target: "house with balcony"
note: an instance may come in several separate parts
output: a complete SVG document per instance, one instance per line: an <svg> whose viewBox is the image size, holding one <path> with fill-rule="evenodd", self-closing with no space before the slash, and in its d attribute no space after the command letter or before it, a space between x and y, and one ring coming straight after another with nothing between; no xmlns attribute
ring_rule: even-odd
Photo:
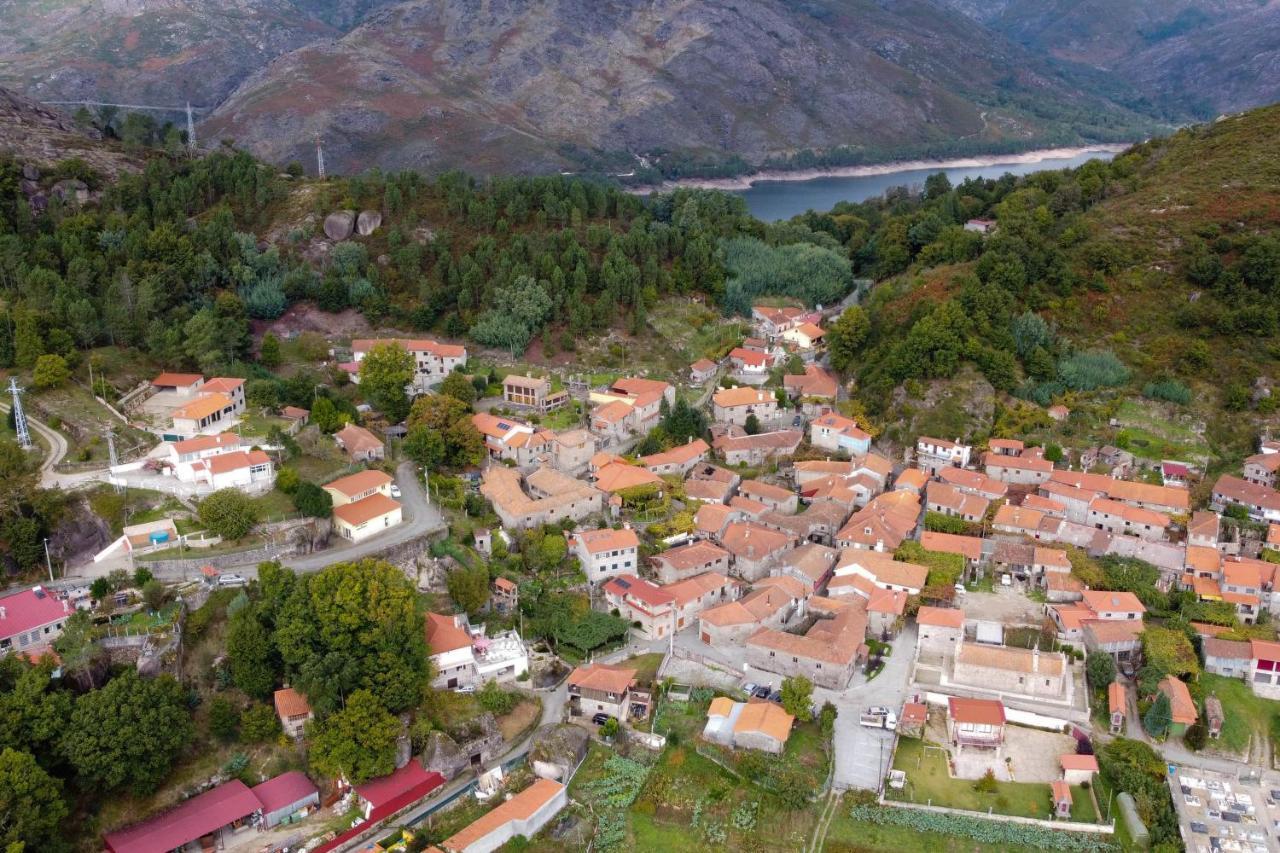
<svg viewBox="0 0 1280 853"><path fill-rule="evenodd" d="M627 528L616 530L606 528L579 532L572 535L569 541L569 551L578 557L583 571L589 582L595 583L622 575L633 575L638 569L638 556L639 540L634 530Z"/></svg>
<svg viewBox="0 0 1280 853"><path fill-rule="evenodd" d="M412 383L414 390L420 392L440 383L451 373L466 366L468 353L464 346L444 343L429 339L386 338L382 339L353 339L351 348L353 361L357 367L353 375L353 380L359 382L358 366L375 346L390 344L397 346L409 353L414 362L414 377Z"/></svg>
<svg viewBox="0 0 1280 853"><path fill-rule="evenodd" d="M478 686L489 680L501 682L514 681L529 670L529 657L528 650L517 632L510 630L487 636L485 626L472 626L465 614L444 615L428 612L426 616L426 640L434 674L432 687L448 689Z"/></svg>
<svg viewBox="0 0 1280 853"><path fill-rule="evenodd" d="M917 466L934 473L948 466L968 467L972 450L971 446L961 444L957 441L951 441L925 436L917 437L916 448Z"/></svg>
<svg viewBox="0 0 1280 853"><path fill-rule="evenodd" d="M552 381L546 378L511 374L503 378L503 400L512 405L529 409L544 414L562 407L571 400L566 390L553 390Z"/></svg>
<svg viewBox="0 0 1280 853"><path fill-rule="evenodd" d="M812 419L809 430L810 442L814 447L835 452L845 452L851 457L864 455L869 451L871 436L857 426L856 421L833 412L829 412Z"/></svg>
<svg viewBox="0 0 1280 853"><path fill-rule="evenodd" d="M947 731L949 740L958 753L967 748L993 749L998 751L1003 746L1006 721L1005 710L1002 702L994 700L948 697Z"/></svg>
<svg viewBox="0 0 1280 853"><path fill-rule="evenodd" d="M636 669L595 663L578 667L569 675L567 689L571 716L592 716L598 713L604 713L622 722L635 718L642 719L648 716L648 694L636 689ZM642 700L632 694L642 694Z"/></svg>

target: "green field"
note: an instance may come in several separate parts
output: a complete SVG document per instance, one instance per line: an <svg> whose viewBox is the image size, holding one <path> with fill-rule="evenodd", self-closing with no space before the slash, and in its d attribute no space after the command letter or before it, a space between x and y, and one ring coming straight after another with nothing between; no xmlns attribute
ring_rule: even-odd
<svg viewBox="0 0 1280 853"><path fill-rule="evenodd" d="M1280 702L1269 700L1256 696L1243 680L1203 673L1198 682L1205 695L1215 694L1223 706L1224 721L1220 737L1220 744L1229 751L1241 753L1250 748L1251 737L1268 738L1275 727L1280 727Z"/></svg>

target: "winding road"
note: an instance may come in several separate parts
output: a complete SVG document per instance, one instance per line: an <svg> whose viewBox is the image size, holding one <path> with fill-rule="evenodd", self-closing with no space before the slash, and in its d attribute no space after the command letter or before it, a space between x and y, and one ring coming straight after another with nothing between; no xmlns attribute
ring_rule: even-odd
<svg viewBox="0 0 1280 853"><path fill-rule="evenodd" d="M72 474L60 474L54 469L65 457L69 450L68 441L59 432L27 415L27 422L31 430L45 441L48 446L45 456L40 468L40 484L47 488L57 487L74 488L99 479L105 479L107 468ZM0 411L7 416L11 408L9 404L0 403Z"/></svg>

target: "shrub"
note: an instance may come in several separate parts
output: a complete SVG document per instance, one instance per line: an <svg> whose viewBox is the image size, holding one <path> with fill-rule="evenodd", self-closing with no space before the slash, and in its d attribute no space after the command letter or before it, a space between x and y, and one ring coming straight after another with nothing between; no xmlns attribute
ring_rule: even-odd
<svg viewBox="0 0 1280 853"><path fill-rule="evenodd" d="M503 690L495 680L488 680L476 694L477 700L483 709L497 716L501 716L510 713L518 703L520 697L516 693Z"/></svg>
<svg viewBox="0 0 1280 853"><path fill-rule="evenodd" d="M993 769L988 768L983 776L974 783L973 789L980 793L996 793L998 789L998 783L995 777Z"/></svg>
<svg viewBox="0 0 1280 853"><path fill-rule="evenodd" d="M1150 399L1175 403L1181 405L1188 405L1191 401L1191 391L1187 386L1177 380L1167 379L1148 383L1143 388L1143 395Z"/></svg>
<svg viewBox="0 0 1280 853"><path fill-rule="evenodd" d="M211 531L225 539L234 540L246 536L257 522L257 507L247 495L233 488L218 490L206 498L199 504L199 516L202 523Z"/></svg>
<svg viewBox="0 0 1280 853"><path fill-rule="evenodd" d="M279 720L274 710L270 705L262 704L254 704L243 712L240 717L240 740L245 743L254 743L267 742L276 738L281 732Z"/></svg>
<svg viewBox="0 0 1280 853"><path fill-rule="evenodd" d="M1130 371L1114 354L1106 350L1092 350L1078 353L1062 360L1059 364L1059 378L1069 388L1079 391L1092 391L1097 389L1122 385L1129 380Z"/></svg>

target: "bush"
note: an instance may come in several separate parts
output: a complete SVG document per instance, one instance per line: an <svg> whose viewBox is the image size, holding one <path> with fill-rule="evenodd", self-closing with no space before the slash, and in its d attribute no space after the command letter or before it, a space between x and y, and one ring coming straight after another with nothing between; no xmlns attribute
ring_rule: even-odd
<svg viewBox="0 0 1280 853"><path fill-rule="evenodd" d="M1059 364L1059 378L1069 388L1079 391L1092 391L1102 388L1124 385L1129 380L1130 371L1114 354L1106 350L1092 350L1078 353L1062 360Z"/></svg>
<svg viewBox="0 0 1280 853"><path fill-rule="evenodd" d="M297 485L292 497L296 508L305 516L316 518L328 518L332 512L332 498L329 492L313 483L301 481Z"/></svg>
<svg viewBox="0 0 1280 853"><path fill-rule="evenodd" d="M1150 399L1170 402L1185 406L1191 402L1191 390L1178 380L1166 379L1160 381L1148 383L1144 386L1143 395Z"/></svg>
<svg viewBox="0 0 1280 853"><path fill-rule="evenodd" d="M476 694L477 701L483 709L497 716L501 716L510 713L518 703L521 698L516 693L503 690L495 680L488 680Z"/></svg>
<svg viewBox="0 0 1280 853"><path fill-rule="evenodd" d="M228 540L237 540L247 535L257 522L257 507L247 495L235 489L228 488L217 491L205 498L199 505L199 516L202 523L212 532Z"/></svg>
<svg viewBox="0 0 1280 853"><path fill-rule="evenodd" d="M32 384L37 389L46 389L58 387L65 383L70 377L70 372L66 360L60 355L49 354L39 356L35 363L32 378Z"/></svg>
<svg viewBox="0 0 1280 853"><path fill-rule="evenodd" d="M239 721L240 716L233 704L226 697L218 696L211 701L209 708L209 733L215 737L224 740L230 740L235 734Z"/></svg>
<svg viewBox="0 0 1280 853"><path fill-rule="evenodd" d="M989 768L980 779L974 783L973 788L976 792L989 794L998 792L998 783L995 777L993 770Z"/></svg>
<svg viewBox="0 0 1280 853"><path fill-rule="evenodd" d="M240 740L246 744L267 742L275 739L282 731L278 718L274 710L270 705L262 704L254 704L243 712L240 717Z"/></svg>

